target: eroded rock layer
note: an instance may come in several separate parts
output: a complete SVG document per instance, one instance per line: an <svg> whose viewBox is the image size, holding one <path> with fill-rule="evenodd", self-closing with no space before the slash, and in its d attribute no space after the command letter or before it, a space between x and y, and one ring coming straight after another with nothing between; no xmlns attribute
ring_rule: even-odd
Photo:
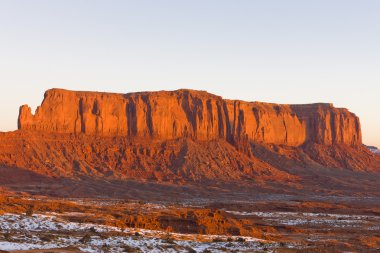
<svg viewBox="0 0 380 253"><path fill-rule="evenodd" d="M203 91L183 90L119 94L92 92L79 92L56 89L46 91L42 105L37 108L34 116L29 106L25 105L20 108L19 123L19 130L31 130L56 133L67 133L103 136L122 136L149 139L169 140L186 137L195 140L208 140L223 139L231 143L246 141L270 144L283 145L296 147L308 143L316 143L325 145L340 144L355 146L362 145L359 118L345 109L334 108L331 104L283 105L255 102L247 102L236 100L227 100Z"/></svg>

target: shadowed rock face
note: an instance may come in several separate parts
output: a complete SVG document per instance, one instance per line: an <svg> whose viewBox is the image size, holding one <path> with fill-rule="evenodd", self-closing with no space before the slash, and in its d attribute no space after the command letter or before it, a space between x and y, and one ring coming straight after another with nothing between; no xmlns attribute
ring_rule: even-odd
<svg viewBox="0 0 380 253"><path fill-rule="evenodd" d="M203 91L183 90L120 94L89 92L79 92L56 89L46 91L44 100L41 106L37 108L35 115L31 114L31 110L26 104L20 108L19 123L19 129L58 133L83 133L88 135L109 136L120 136L167 140L178 138L187 137L197 140L203 140L224 139L231 143L246 140L254 142L292 146L299 146L309 142L327 145L340 144L355 146L362 144L359 118L345 109L334 108L331 104L283 105L235 100L227 100Z"/></svg>

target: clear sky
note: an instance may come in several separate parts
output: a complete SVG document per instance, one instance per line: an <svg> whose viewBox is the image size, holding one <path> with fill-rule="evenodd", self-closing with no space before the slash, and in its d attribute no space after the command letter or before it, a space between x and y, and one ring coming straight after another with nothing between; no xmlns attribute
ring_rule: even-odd
<svg viewBox="0 0 380 253"><path fill-rule="evenodd" d="M263 101L281 103L298 103L331 102L340 107L347 107L361 118L365 144L380 145L380 1L376 0L285 0L228 0L150 0L123 1L107 0L102 1L90 0L23 0L0 0L0 131L16 130L19 105L28 103L34 109L42 101L44 90L54 87L78 90L110 91L123 93L147 90L169 90L181 88L202 89L225 97L253 101Z"/></svg>

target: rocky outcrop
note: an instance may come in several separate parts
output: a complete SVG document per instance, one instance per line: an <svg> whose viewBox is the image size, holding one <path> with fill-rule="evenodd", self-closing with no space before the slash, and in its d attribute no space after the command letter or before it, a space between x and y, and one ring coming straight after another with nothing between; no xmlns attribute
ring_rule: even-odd
<svg viewBox="0 0 380 253"><path fill-rule="evenodd" d="M185 137L195 140L208 140L223 139L231 143L240 143L251 142L291 146L296 147L308 143L316 143L325 145L340 144L351 146L362 145L359 118L345 109L334 108L331 104L283 105L255 102L247 102L236 100L227 100L203 91L183 90L119 94L92 92L78 92L59 89L47 90L42 104L33 115L30 108L26 105L20 108L19 123L19 129L56 133L66 133L105 136L122 136L134 138L168 140Z"/></svg>
<svg viewBox="0 0 380 253"><path fill-rule="evenodd" d="M365 147L373 153L377 155L380 155L380 151L377 147L373 146L367 146Z"/></svg>
<svg viewBox="0 0 380 253"><path fill-rule="evenodd" d="M108 137L96 138L88 135L58 134L52 133L15 131L10 133L0 134L0 168L3 166L27 169L43 175L52 177L77 178L83 176L89 176L93 178L109 177L115 179L130 180L149 180L159 182L183 183L188 182L218 182L239 181L241 185L245 180L270 180L284 183L297 181L297 177L281 171L257 158L244 155L224 140L208 141L194 141L186 139L164 141L156 140L132 140L122 137ZM16 180L22 180L19 176Z"/></svg>
<svg viewBox="0 0 380 253"><path fill-rule="evenodd" d="M190 187L201 196L208 196L211 188L218 192L225 187L234 191L250 189L254 192L259 191L285 194L289 192L329 192L350 191L362 187L378 195L378 182L372 179L380 172L380 158L368 150L362 143L359 119L346 109L335 108L330 104L287 105L229 100L201 91L186 90L117 94L93 92L81 92L53 89L47 91L43 101L34 114L27 105L20 107L19 131L0 134L0 185L19 191L38 193L97 196L101 193L105 196L135 197L137 188L141 196L153 196L160 200L163 191L172 193L174 185L184 187L181 194L188 195ZM164 221L174 228L176 219Z"/></svg>

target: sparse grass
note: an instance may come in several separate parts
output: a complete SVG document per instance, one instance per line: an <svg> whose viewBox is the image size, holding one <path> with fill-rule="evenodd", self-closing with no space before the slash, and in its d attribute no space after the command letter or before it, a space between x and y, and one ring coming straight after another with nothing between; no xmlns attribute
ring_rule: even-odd
<svg viewBox="0 0 380 253"><path fill-rule="evenodd" d="M196 251L192 247L184 246L176 240L186 239L180 236L172 237L171 231L180 232L185 228L195 229L199 235L192 237L193 241L207 243L212 242L221 244L209 244L211 248L202 252L206 253L211 252L214 247L227 252L239 251L239 247L254 247L253 252L257 251L261 252L270 251L274 249L286 249L293 243L281 235L281 229L287 233L302 237L306 242L308 234L305 234L307 228L301 231L296 226L292 227L286 226L271 227L267 224L263 224L264 220L260 219L258 223L251 223L244 218L235 219L225 216L226 212L222 212L212 209L177 207L161 209L144 209L148 204L140 205L136 202L117 205L109 205L85 204L81 202L75 203L63 200L60 204L57 200L34 200L18 198L0 197L0 211L20 214L21 216L14 221L10 220L10 224L17 223L19 219L33 219L38 217L40 213L62 211L63 215L56 215L63 220L77 223L94 224L91 226L84 226L83 231L64 231L54 232L55 235L51 235L46 231L34 233L32 237L29 233L18 232L14 234L8 230L0 232L0 241L21 242L25 240L33 241L36 237L39 243L52 243L60 241L56 238L71 238L80 239L82 245L90 245L96 240L109 243L114 237L120 237L126 242L142 246L135 248L131 246L119 245L117 249L121 252L148 252L156 249L186 252L192 253ZM369 231L359 235L363 237L363 241L349 241L354 246L350 249L359 252L366 252L357 249L375 247L379 242L375 240L368 241L368 236L377 237L376 231L366 229L356 232ZM147 239L145 233L139 228L166 231L167 233L156 234L156 240ZM96 225L108 225L120 228L127 226L125 232L109 230L104 232ZM268 235L268 242L254 242L246 241L244 237L252 235L257 238L264 238ZM114 252L115 248L108 245L98 246L97 252ZM226 231L230 236L203 237L202 233L224 235ZM316 242L308 242L310 246L303 244L306 248L312 248L316 246ZM369 219L372 228L379 223ZM336 238L336 242L328 242L328 245L337 244L341 240ZM28 209L32 209L31 217L26 217ZM240 233L229 233L227 228L234 228L233 232L242 232ZM130 224L138 230L127 229ZM57 222L57 230L64 227ZM343 229L339 227L339 233L343 233ZM252 224L259 224L259 226L252 227ZM243 234L248 231L253 234ZM343 247L342 243L336 247ZM231 236L236 234L242 237ZM21 227L20 231L26 229ZM349 236L353 236L351 231ZM344 246L349 250L349 246Z"/></svg>
<svg viewBox="0 0 380 253"><path fill-rule="evenodd" d="M251 236L251 231L244 228L249 226L248 221L235 220L229 217L224 215L226 214L217 210L198 208L188 208L181 206L174 206L171 208L154 208L149 212L142 212L148 204L144 202L122 202L119 204L110 206L106 205L97 205L89 202L81 203L64 200L40 199L28 199L18 196L12 197L0 195L0 212L30 215L49 212L63 213L61 217L71 222L84 223L92 223L118 227L122 232L129 228L138 228L180 233L187 233L214 234L224 234L231 229L247 236ZM87 215L69 215L74 212L81 213ZM188 224L184 226L179 225L182 221ZM89 233L95 234L97 232L91 229ZM167 219L168 223L160 222ZM137 232L136 237L141 236Z"/></svg>

